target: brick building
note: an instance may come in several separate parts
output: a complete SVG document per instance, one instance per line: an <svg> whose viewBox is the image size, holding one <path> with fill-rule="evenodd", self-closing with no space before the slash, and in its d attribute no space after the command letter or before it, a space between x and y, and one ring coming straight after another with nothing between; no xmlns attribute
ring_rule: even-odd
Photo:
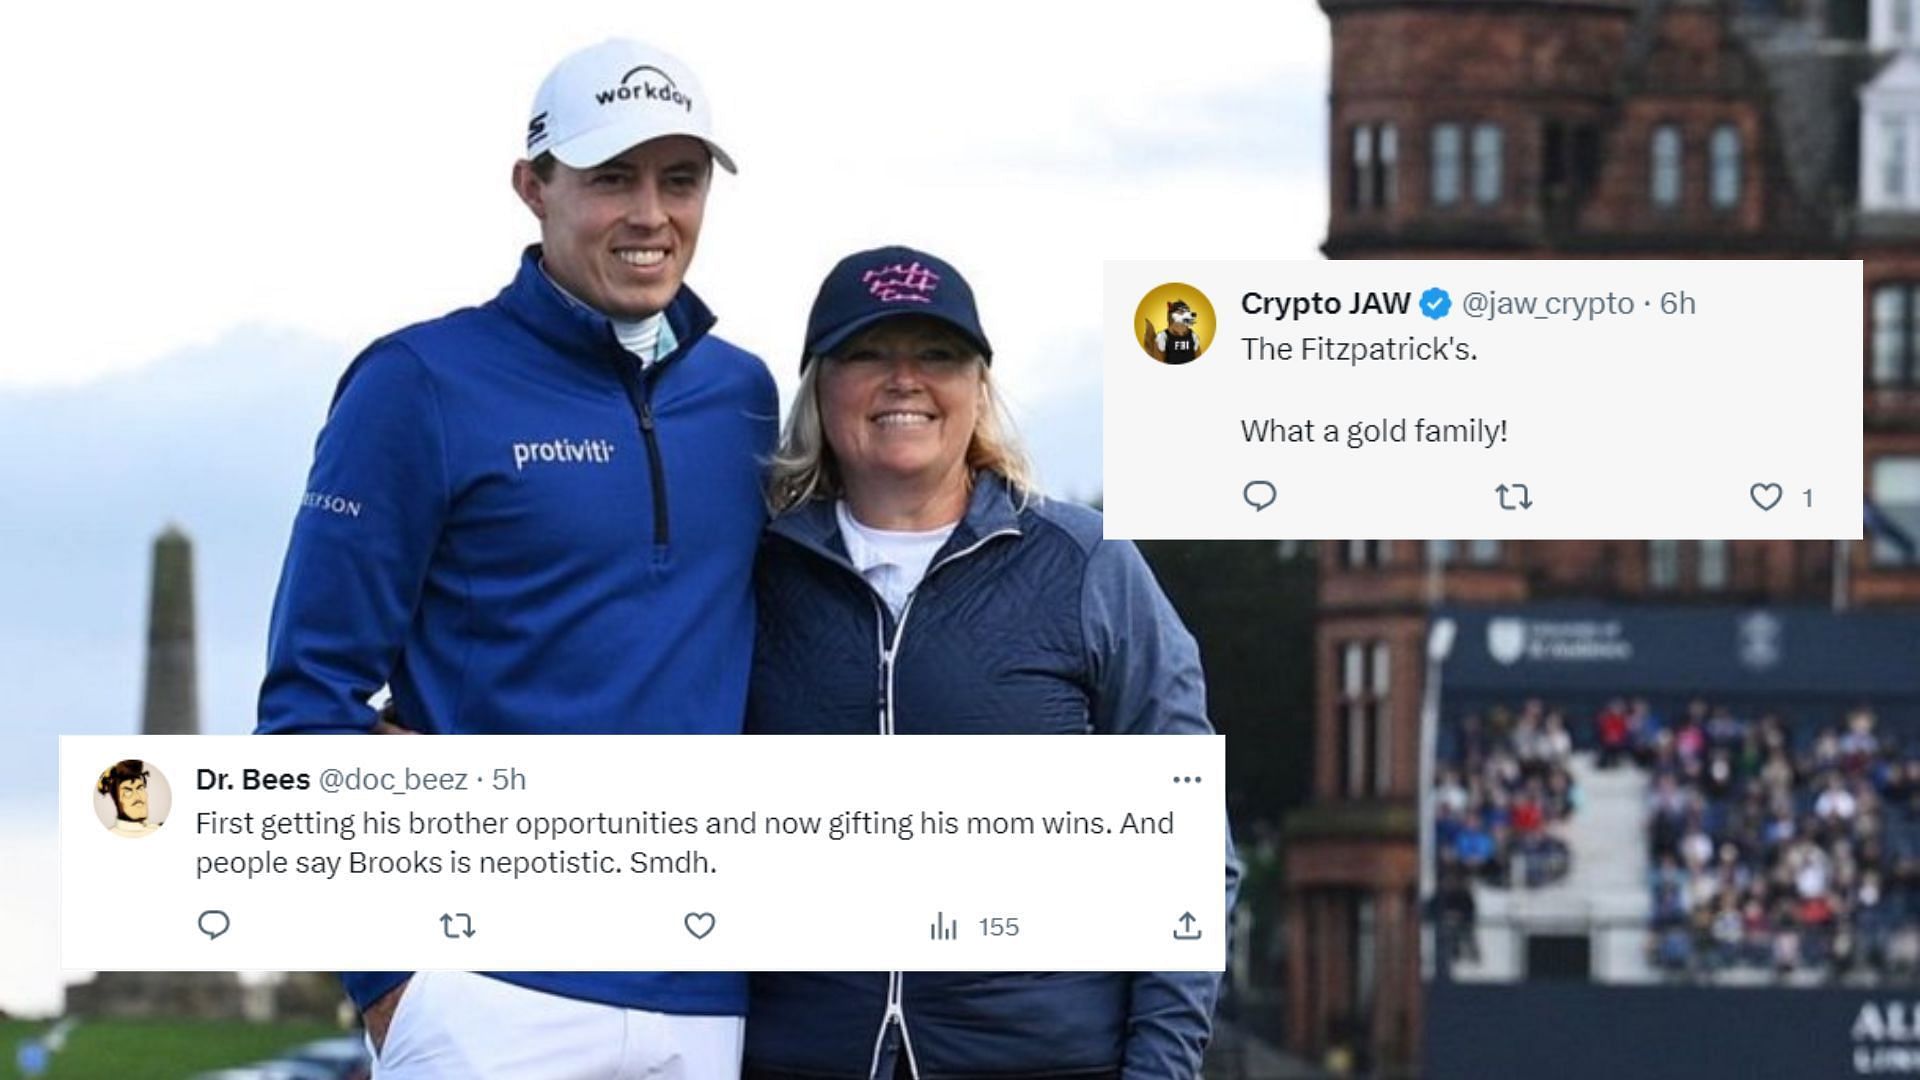
<svg viewBox="0 0 1920 1080"><path fill-rule="evenodd" d="M1420 730L1428 613L1435 605L1578 600L1722 604L1920 605L1920 558L1898 536L1920 537L1920 0L1320 0L1332 29L1328 258L1843 258L1864 260L1866 355L1831 357L1862 368L1866 490L1883 529L1858 542L1540 542L1351 540L1321 545L1313 802L1288 825L1288 1031L1293 1050L1314 1057L1343 1041L1387 1069L1417 1061L1421 1028L1418 817Z"/></svg>

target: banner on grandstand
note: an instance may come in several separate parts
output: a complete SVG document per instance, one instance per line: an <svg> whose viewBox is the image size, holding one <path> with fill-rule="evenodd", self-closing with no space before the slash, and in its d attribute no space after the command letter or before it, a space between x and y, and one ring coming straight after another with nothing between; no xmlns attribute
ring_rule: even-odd
<svg viewBox="0 0 1920 1080"><path fill-rule="evenodd" d="M1541 605L1509 608L1449 608L1436 615L1455 622L1454 644L1442 670L1447 696L1547 694L1761 695L1773 698L1920 699L1920 617L1910 613L1842 613L1805 609L1607 607L1598 605Z"/></svg>
<svg viewBox="0 0 1920 1080"><path fill-rule="evenodd" d="M1746 1080L1757 1077L1920 1076L1920 998L1910 986L1876 990L1832 988L1723 988L1549 984L1468 985L1429 984L1427 1011L1427 1074L1434 1079L1550 1075L1559 1080L1683 1077L1693 1080Z"/></svg>

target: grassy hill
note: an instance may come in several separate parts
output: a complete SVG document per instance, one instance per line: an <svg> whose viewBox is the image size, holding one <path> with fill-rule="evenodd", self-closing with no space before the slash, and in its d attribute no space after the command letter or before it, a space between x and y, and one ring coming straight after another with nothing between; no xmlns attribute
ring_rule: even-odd
<svg viewBox="0 0 1920 1080"><path fill-rule="evenodd" d="M123 1020L83 1023L69 1031L64 1050L54 1054L44 1080L95 1080L107 1076L120 1080L181 1080L203 1070L240 1065L267 1058L303 1042L341 1034L337 1028L315 1023L257 1024L235 1021ZM52 1024L0 1021L0 1080L14 1080L22 1075L16 1065L19 1044L44 1034Z"/></svg>

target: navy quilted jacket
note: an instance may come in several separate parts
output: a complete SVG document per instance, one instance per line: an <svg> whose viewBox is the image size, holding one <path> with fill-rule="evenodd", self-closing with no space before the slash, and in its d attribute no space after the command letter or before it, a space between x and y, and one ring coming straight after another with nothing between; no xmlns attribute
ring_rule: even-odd
<svg viewBox="0 0 1920 1080"><path fill-rule="evenodd" d="M1090 509L1037 497L1021 508L997 475L979 474L968 509L897 621L847 558L830 501L813 502L775 520L763 542L757 573L759 627L749 695L748 732L774 734L1175 734L1210 733L1197 647L1131 542L1103 540L1100 515ZM999 1076L1183 1078L1197 1077L1220 981L1215 973L764 973L752 977L746 1056L749 1076L892 1077L897 1056L922 1080ZM1229 911L1240 871L1229 846L1224 877Z"/></svg>

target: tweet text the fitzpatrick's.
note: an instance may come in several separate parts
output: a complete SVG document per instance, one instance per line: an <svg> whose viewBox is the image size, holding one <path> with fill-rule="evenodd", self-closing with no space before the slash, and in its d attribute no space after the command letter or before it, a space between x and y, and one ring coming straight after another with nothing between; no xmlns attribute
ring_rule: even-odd
<svg viewBox="0 0 1920 1080"><path fill-rule="evenodd" d="M397 738L63 737L63 956L67 967L120 969L279 968L634 970L1039 968L1065 970L1218 968L1224 956L1223 741L1217 737L1151 739L1064 737L477 737ZM138 774L152 793L137 822L120 821L104 790L115 776Z"/></svg>

